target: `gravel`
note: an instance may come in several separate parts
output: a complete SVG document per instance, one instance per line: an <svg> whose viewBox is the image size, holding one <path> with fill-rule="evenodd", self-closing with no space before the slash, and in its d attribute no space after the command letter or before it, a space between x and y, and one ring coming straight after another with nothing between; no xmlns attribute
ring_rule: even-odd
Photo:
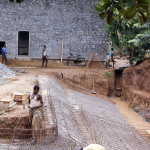
<svg viewBox="0 0 150 150"><path fill-rule="evenodd" d="M12 69L1 63L0 64L0 85L5 83L6 79L14 77L16 74Z"/></svg>

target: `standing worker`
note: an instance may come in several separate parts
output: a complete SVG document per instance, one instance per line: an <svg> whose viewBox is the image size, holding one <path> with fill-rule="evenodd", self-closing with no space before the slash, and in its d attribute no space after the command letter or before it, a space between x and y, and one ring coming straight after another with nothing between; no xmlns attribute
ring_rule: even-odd
<svg viewBox="0 0 150 150"><path fill-rule="evenodd" d="M28 108L30 109L29 112L29 118L30 126L32 126L33 122L32 121L34 113L41 111L40 108L42 108L43 104L42 97L39 93L40 87L37 85L35 85L33 89L33 93L32 94L28 96L28 101L29 99L28 104Z"/></svg>
<svg viewBox="0 0 150 150"><path fill-rule="evenodd" d="M112 47L111 50L109 52L109 57L106 63L106 67L109 67L110 66L110 62L113 62L113 69L114 67L114 62L115 64L114 57L114 49Z"/></svg>
<svg viewBox="0 0 150 150"><path fill-rule="evenodd" d="M4 47L2 49L2 64L5 60L6 66L7 64L7 60L6 53L7 55L6 50L6 44L4 44Z"/></svg>
<svg viewBox="0 0 150 150"><path fill-rule="evenodd" d="M48 57L46 51L46 45L44 45L42 53L42 66L44 69L44 64L45 64L45 68L47 68L48 59L46 58ZM46 64L44 63L46 62Z"/></svg>
<svg viewBox="0 0 150 150"><path fill-rule="evenodd" d="M114 49L112 47L110 52L109 50L109 56L111 60L113 63L113 69L114 67Z"/></svg>
<svg viewBox="0 0 150 150"><path fill-rule="evenodd" d="M38 134L40 137L40 130L42 127L42 110L43 104L42 97L39 93L39 89L41 88L37 85L33 87L35 88L34 89L32 94L28 96L28 101L29 99L28 103L29 113L29 121L30 125L33 130L32 131L32 137L31 141L34 142L36 141Z"/></svg>

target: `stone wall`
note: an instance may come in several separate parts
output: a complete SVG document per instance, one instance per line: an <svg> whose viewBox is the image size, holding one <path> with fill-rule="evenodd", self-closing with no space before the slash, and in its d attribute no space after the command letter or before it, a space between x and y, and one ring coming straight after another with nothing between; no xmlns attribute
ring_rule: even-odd
<svg viewBox="0 0 150 150"><path fill-rule="evenodd" d="M29 31L30 36L29 53L29 57L34 58L41 58L42 48L44 44L46 44L49 57L53 59L60 58L61 54L61 40L64 39L64 58L68 57L70 52L75 55L79 54L88 59L90 57L91 51L96 51L100 59L104 61L106 54L106 49L107 35L103 27L104 23L99 17L97 13L94 9L94 6L97 0L24 0L24 2L20 4L12 3L8 2L8 0L0 0L0 8L1 12L0 17L0 41L5 41L7 45L7 51L11 53L10 57L14 58L18 57L18 31Z"/></svg>

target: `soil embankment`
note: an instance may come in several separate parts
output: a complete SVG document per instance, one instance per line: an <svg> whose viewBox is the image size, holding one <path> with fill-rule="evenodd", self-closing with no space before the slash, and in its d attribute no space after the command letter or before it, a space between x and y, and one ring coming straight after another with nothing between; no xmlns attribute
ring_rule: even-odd
<svg viewBox="0 0 150 150"><path fill-rule="evenodd" d="M122 80L122 97L127 101L130 106L131 107L143 117L148 121L150 121L150 59L148 60L146 60L142 63L136 66L125 69L123 73Z"/></svg>
<svg viewBox="0 0 150 150"><path fill-rule="evenodd" d="M70 85L74 85L74 86L82 88L86 90L92 91L93 89L93 78L94 80L94 84L95 92L102 95L107 96L113 95L114 89L114 72L111 70L105 70L93 71L87 70L89 71L84 72L84 70L60 70L62 71L53 72L53 75L64 82L65 83Z"/></svg>

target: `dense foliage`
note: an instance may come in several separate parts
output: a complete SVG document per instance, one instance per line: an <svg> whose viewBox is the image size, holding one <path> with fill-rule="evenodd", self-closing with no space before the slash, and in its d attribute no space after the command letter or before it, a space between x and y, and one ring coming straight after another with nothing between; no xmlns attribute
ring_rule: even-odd
<svg viewBox="0 0 150 150"><path fill-rule="evenodd" d="M112 47L113 47L120 52L126 53L128 57L131 64L139 62L143 60L145 55L150 48L150 20L146 21L148 22L142 26L141 27L136 19L132 20L126 20L122 17L120 17L119 21L113 21L113 24L111 25L106 24L106 30L108 31L111 43L112 43Z"/></svg>
<svg viewBox="0 0 150 150"><path fill-rule="evenodd" d="M128 47L127 52L130 57L129 58L130 63L133 64L131 63L135 62L137 63L142 61L145 58L145 54L149 51L147 50L150 50L150 21L147 21L149 22L142 27L142 28L138 26L140 31L139 30L139 34L136 34L135 38L128 41L128 45L129 43Z"/></svg>
<svg viewBox="0 0 150 150"><path fill-rule="evenodd" d="M115 20L119 21L119 17L116 14L116 13L123 17L124 19L128 19L137 18L141 26L142 25L147 22L147 21L150 16L150 0L102 0L98 0L98 4L96 4L95 9L98 12L101 19L105 19L106 17L107 23L107 24L112 25L113 21L114 20Z"/></svg>
<svg viewBox="0 0 150 150"><path fill-rule="evenodd" d="M122 51L125 51L128 45L128 40L132 39L136 36L135 35L139 33L139 31L138 31L136 26L134 26L134 20L128 20L122 19L124 18L120 16L119 19L119 23L118 21L114 21L112 25L110 25L106 24L106 29L108 32L110 36L110 39L112 43L112 46L114 46L118 48Z"/></svg>
<svg viewBox="0 0 150 150"><path fill-rule="evenodd" d="M143 60L145 55L150 48L150 0L102 0L98 0L98 4L95 7L96 11L98 11L101 19L106 19L107 24L106 25L106 30L108 31L111 43L112 43L112 47L113 47L122 53L126 53L128 57L131 64L136 63L137 63Z"/></svg>

